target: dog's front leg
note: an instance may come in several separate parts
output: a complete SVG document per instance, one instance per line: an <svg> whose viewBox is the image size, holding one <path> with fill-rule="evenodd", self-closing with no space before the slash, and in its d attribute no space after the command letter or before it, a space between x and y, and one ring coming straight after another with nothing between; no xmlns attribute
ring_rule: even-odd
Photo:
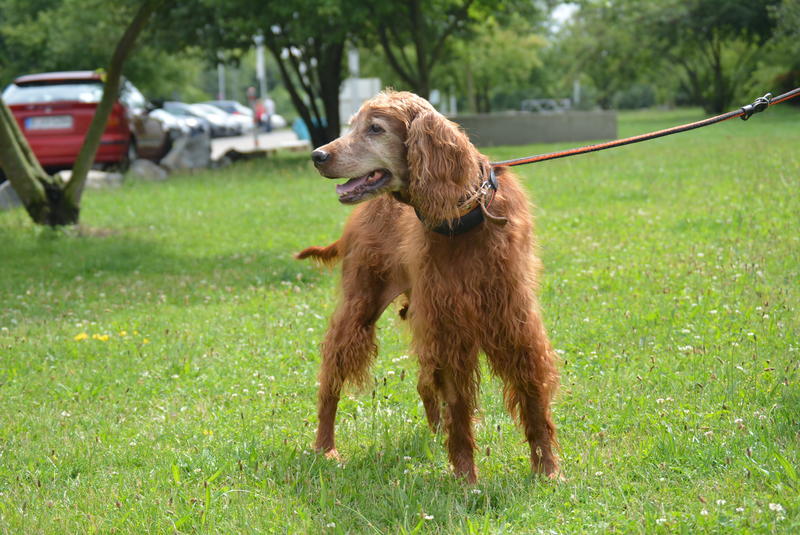
<svg viewBox="0 0 800 535"><path fill-rule="evenodd" d="M337 458L338 454L335 448L334 425L341 390L345 381L363 382L366 378L369 366L376 353L374 321L365 321L363 317L352 314L352 310L347 302L342 302L333 318L322 347L322 362L319 376L318 413L319 422L314 449L330 458Z"/></svg>
<svg viewBox="0 0 800 535"><path fill-rule="evenodd" d="M318 415L319 421L314 449L330 458L338 458L334 436L335 419L342 386L347 380L361 385L367 381L369 368L377 352L375 340L375 323L390 302L408 288L404 283L390 280L364 268L351 268L346 262L343 268L343 296L334 315L322 346L322 362L319 376Z"/></svg>
<svg viewBox="0 0 800 535"><path fill-rule="evenodd" d="M447 437L446 442L449 458L457 477L462 477L470 484L477 482L477 470L474 460L474 454L475 444L472 419L475 406L476 385L474 369L467 368L466 372L462 369L449 368L443 371L443 395L446 402L445 423L447 430ZM471 364L477 355L475 354L466 364Z"/></svg>

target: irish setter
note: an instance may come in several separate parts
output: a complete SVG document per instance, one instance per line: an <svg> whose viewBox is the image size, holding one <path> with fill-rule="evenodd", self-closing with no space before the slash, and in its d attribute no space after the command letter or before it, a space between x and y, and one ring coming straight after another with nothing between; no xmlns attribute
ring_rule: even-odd
<svg viewBox="0 0 800 535"><path fill-rule="evenodd" d="M479 382L479 352L485 352L492 371L503 379L506 407L518 418L531 451L531 469L552 478L559 477L555 430L549 404L558 384L556 358L545 331L535 293L540 262L534 255L532 220L526 196L514 175L504 167L496 169L496 188L487 187L490 170L488 159L479 153L459 127L438 113L427 101L411 93L386 91L365 103L354 118L349 133L313 151L312 158L320 174L328 178L356 177L336 186L340 203L357 204L339 240L326 247L311 247L297 254L297 258L313 258L329 264L342 260L342 295L322 345L316 450L335 458L334 422L343 383L364 383L377 352L374 325L386 307L397 297L405 295L401 315L408 320L419 365L418 388L430 427L435 431L444 423L448 453L456 474L473 483L475 479L473 419ZM473 228L465 230L462 221L473 217Z"/></svg>

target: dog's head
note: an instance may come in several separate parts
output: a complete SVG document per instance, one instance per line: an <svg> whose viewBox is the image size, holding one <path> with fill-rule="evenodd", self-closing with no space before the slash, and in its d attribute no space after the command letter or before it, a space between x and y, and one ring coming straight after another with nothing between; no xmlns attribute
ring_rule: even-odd
<svg viewBox="0 0 800 535"><path fill-rule="evenodd" d="M439 114L426 100L411 93L386 91L366 102L351 121L351 128L345 135L313 151L311 157L320 174L328 178L350 178L336 187L340 202L347 204L360 203L384 193L392 193L398 199L411 205L433 221L441 221L458 217L458 200L479 181L484 158L478 153L458 126Z"/></svg>

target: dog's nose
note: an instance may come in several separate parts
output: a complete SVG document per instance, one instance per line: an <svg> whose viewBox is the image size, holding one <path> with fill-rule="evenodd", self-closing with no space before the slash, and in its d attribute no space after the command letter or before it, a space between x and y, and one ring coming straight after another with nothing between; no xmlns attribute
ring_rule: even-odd
<svg viewBox="0 0 800 535"><path fill-rule="evenodd" d="M313 162L317 165L321 164L329 159L331 155L327 152L323 150L318 149L311 152L311 158Z"/></svg>

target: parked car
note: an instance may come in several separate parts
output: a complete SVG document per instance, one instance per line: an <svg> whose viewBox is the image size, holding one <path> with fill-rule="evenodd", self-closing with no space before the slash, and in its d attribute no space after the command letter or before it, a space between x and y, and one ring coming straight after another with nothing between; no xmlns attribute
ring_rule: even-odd
<svg viewBox="0 0 800 535"><path fill-rule="evenodd" d="M253 118L253 110L237 101L231 100L215 100L202 103L204 104L213 106L227 113L242 126L242 132L248 132L255 128L255 124Z"/></svg>
<svg viewBox="0 0 800 535"><path fill-rule="evenodd" d="M217 107L208 104L200 103L190 105L194 108L193 109L198 110L211 120L215 117L222 121L228 131L228 135L240 135L250 126L245 126L249 121L244 120L244 117L232 115Z"/></svg>
<svg viewBox="0 0 800 535"><path fill-rule="evenodd" d="M252 109L234 100L214 100L202 103L214 106L230 114L238 114L247 116L252 119L253 113Z"/></svg>
<svg viewBox="0 0 800 535"><path fill-rule="evenodd" d="M159 120L171 131L180 132L180 134L190 136L198 134L206 133L210 135L210 127L206 121L192 116L183 117L175 115L167 111L160 107L150 111L149 115Z"/></svg>
<svg viewBox="0 0 800 535"><path fill-rule="evenodd" d="M222 137L226 136L239 135L241 132L240 126L228 117L226 113L212 106L197 104L191 104L175 101L166 101L163 106L165 110L172 114L182 117L193 117L204 121L210 126L211 137Z"/></svg>
<svg viewBox="0 0 800 535"><path fill-rule="evenodd" d="M17 77L3 92L3 98L10 109L37 158L45 168L54 169L71 167L76 159L103 92L103 76L95 71L68 71L36 74ZM133 158L142 157L158 161L168 151L172 140L178 132L172 131L156 118L150 116L147 100L130 81L123 80L119 97L113 106L95 158L95 164L125 167Z"/></svg>

